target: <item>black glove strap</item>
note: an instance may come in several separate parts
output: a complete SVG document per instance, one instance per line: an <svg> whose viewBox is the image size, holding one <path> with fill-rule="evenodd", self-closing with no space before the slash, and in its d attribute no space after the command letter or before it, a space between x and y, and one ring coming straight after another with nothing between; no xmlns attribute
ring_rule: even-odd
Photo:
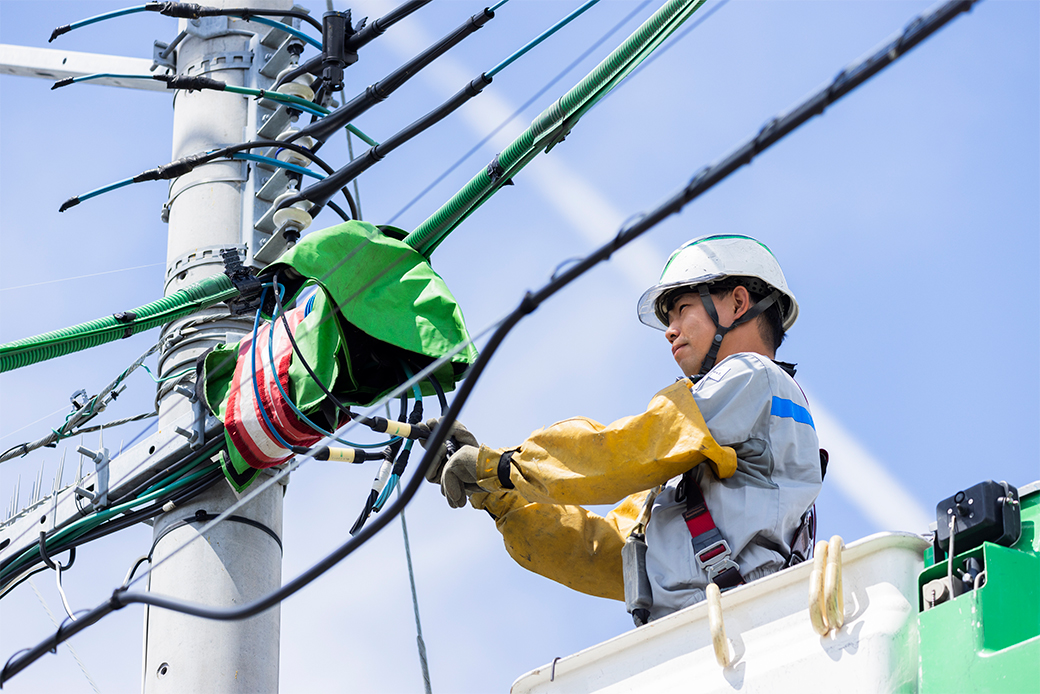
<svg viewBox="0 0 1040 694"><path fill-rule="evenodd" d="M497 475L503 488L513 490L515 487L510 478L511 461L513 455L517 449L504 452L500 458L497 470Z"/></svg>

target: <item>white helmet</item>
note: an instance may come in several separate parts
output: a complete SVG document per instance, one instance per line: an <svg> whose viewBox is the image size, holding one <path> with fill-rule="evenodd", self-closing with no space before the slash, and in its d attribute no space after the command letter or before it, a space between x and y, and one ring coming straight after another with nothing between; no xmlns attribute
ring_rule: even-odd
<svg viewBox="0 0 1040 694"><path fill-rule="evenodd" d="M780 306L784 331L789 330L798 317L798 304L790 290L778 262L766 245L750 237L742 235L712 235L689 241L674 252L665 265L659 282L644 293L639 301L638 312L640 321L649 326L663 330L667 328L666 309L660 301L671 289L709 284L728 278L750 278L745 285L755 293L765 295L775 289L782 295ZM753 280L758 280L768 286L755 288Z"/></svg>

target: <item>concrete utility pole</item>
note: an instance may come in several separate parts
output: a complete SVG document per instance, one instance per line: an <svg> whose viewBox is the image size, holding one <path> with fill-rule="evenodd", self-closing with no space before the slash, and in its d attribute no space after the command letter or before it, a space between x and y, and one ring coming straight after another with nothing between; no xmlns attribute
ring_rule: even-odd
<svg viewBox="0 0 1040 694"><path fill-rule="evenodd" d="M273 486L200 539L197 535L204 522L227 509L240 498L223 479L185 505L169 509L154 520L150 591L222 608L255 600L281 586L282 485ZM295 184L281 169L242 161L221 160L200 166L172 181L162 215L169 225L165 295L225 269L220 251L237 251L244 264L261 265L275 258L288 243L273 222L273 201ZM148 694L166 692L274 692L278 690L280 617L278 606L243 621L211 621L146 607L142 690ZM76 483L117 493L133 488L190 448L201 448L207 431L212 435L218 424L205 414L190 387L197 358L216 343L236 343L252 329L252 318L232 315L221 305L166 326L162 334L167 341L159 360L161 375L174 377L159 386L159 431L121 456L113 471L104 455L96 473ZM280 72L294 66L305 42L277 27L225 16L179 21L179 35L170 45L156 41L153 62L180 75L205 76L232 85L269 90ZM294 115L276 103L215 91L179 92L174 95L173 159L255 139L275 139L293 125ZM153 60L0 44L0 73L56 79L99 73L112 73L91 83L147 90L167 89L161 82L119 76L149 74ZM70 487L45 499L50 512L41 518L27 508L6 524L0 536L11 555L26 548L39 528L55 530L80 517L77 493ZM290 0L249 0L251 10L297 10ZM239 0L215 0L206 6L241 7ZM297 26L300 20L282 19Z"/></svg>
<svg viewBox="0 0 1040 694"><path fill-rule="evenodd" d="M197 511L217 515L237 501L237 495L223 480L182 507L173 509L155 519L153 565L162 562L149 576L149 591L224 608L252 601L281 586L281 535L284 486L276 485L234 514L239 519L219 524L201 539L194 539L204 523L196 518ZM278 690L280 615L278 606L244 621L209 621L160 609L146 608L142 689L148 694L168 692L273 692ZM264 174L244 161L224 160L199 167L172 182L165 211L169 224L165 295L224 270L220 250L239 248L245 261L251 259L260 240L255 236L256 194ZM176 49L176 72L181 75L203 75L237 86L270 88L275 76L267 66L285 38L284 32L272 32L261 24L223 16L180 21L179 30L186 33ZM174 98L173 159L256 138L260 108L255 100L216 91L181 92ZM182 334L159 358L164 377L192 369L198 356L215 344L237 341L252 329L250 317L232 317L222 305L165 327L164 336ZM174 380L160 388L159 431L175 437L191 430L198 408ZM251 9L292 9L292 0L250 0ZM206 5L232 8L243 3L221 0ZM166 559L192 538L187 548Z"/></svg>

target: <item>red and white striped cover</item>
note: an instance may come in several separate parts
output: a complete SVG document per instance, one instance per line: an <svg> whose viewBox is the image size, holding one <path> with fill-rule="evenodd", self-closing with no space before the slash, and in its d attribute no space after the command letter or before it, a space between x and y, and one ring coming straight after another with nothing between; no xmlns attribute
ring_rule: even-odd
<svg viewBox="0 0 1040 694"><path fill-rule="evenodd" d="M256 334L255 357L257 387L254 388L253 358L251 352L254 348L252 334L241 342L225 418L225 426L238 452L249 465L256 468L266 468L282 463L292 457L292 451L284 447L271 432L260 411L255 395L258 388L265 413L284 440L292 445L311 446L323 437L299 418L286 401L274 380L276 374L285 392L289 394L289 368L294 354L282 320L277 319L274 331L273 353L275 368L271 366L269 344L272 338L272 324L268 322L260 326ZM286 317L294 335L304 316L304 306L286 312Z"/></svg>

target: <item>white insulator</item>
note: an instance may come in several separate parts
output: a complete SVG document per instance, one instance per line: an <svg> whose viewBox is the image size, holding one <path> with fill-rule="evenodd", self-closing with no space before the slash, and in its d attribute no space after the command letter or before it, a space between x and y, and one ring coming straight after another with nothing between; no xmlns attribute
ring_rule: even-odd
<svg viewBox="0 0 1040 694"><path fill-rule="evenodd" d="M290 198L295 197L299 194L299 191L294 188L289 188L278 196L273 202L272 205L277 209L282 202ZM306 211L313 207L313 203L308 200L302 200L295 203L293 206L299 209Z"/></svg>
<svg viewBox="0 0 1040 694"><path fill-rule="evenodd" d="M304 167L308 167L312 160L304 155L289 149L283 149L275 156L278 160ZM304 136L294 141L298 145L307 149L311 149L314 145L314 139L308 136ZM276 140L280 141L284 141L299 132L294 129L287 129L278 135Z"/></svg>
<svg viewBox="0 0 1040 694"><path fill-rule="evenodd" d="M705 590L708 607L709 628L711 634L713 647L717 662L722 667L728 667L730 663L730 649L724 626L721 603L721 590L715 583L709 582Z"/></svg>
<svg viewBox="0 0 1040 694"><path fill-rule="evenodd" d="M300 97L308 101L313 101L315 94L308 84L302 83L296 80L282 84L278 87L277 91L284 94L288 94Z"/></svg>
<svg viewBox="0 0 1040 694"><path fill-rule="evenodd" d="M294 229L299 233L306 229L312 221L311 217L306 211L293 207L289 207L274 212L273 221L281 233L290 229Z"/></svg>

